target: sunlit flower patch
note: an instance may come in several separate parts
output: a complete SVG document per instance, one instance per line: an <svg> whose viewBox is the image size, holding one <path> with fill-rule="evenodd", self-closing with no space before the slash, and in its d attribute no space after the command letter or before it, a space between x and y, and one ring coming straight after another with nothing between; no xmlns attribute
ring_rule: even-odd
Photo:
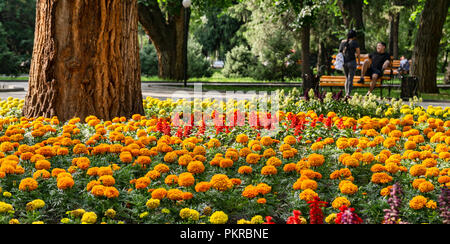
<svg viewBox="0 0 450 244"><path fill-rule="evenodd" d="M281 108L274 112L254 112L250 109L258 101L232 101L233 109L213 100L199 101L201 109L186 114L176 109L178 105L195 106L186 101L162 101L148 97L144 103L147 113L130 118L118 117L105 122L92 115L83 120L76 118L63 123L57 117L26 119L17 114L0 117L0 223L119 224L145 223L272 224L316 224L449 223L450 149L450 120L446 120L449 108L423 108L413 105L385 104L381 111L374 107L372 115L350 116L355 111L344 111L319 108L323 113L301 109L315 104L319 100L295 101ZM11 106L3 115L15 110L19 111L23 102L10 99Z"/></svg>

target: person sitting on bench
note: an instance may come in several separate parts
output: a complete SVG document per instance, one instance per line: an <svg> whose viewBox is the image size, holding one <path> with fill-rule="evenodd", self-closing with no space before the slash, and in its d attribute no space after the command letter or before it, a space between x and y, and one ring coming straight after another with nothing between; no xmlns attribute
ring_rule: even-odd
<svg viewBox="0 0 450 244"><path fill-rule="evenodd" d="M379 42L377 45L377 51L368 55L369 59L366 59L362 65L361 73L361 77L359 83L364 84L364 76L371 76L371 81L369 90L367 94L368 96L375 89L376 83L379 78L383 76L384 71L390 64L390 55L386 51L386 44L383 42ZM367 53L365 56L367 57Z"/></svg>

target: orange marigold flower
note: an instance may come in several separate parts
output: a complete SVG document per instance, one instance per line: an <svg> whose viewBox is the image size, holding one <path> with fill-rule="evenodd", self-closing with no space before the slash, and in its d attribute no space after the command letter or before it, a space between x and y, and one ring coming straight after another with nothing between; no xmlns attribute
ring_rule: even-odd
<svg viewBox="0 0 450 244"><path fill-rule="evenodd" d="M258 188L252 185L249 185L245 187L242 193L242 197L243 196L250 199L251 198L252 198L256 197L259 193Z"/></svg>
<svg viewBox="0 0 450 244"><path fill-rule="evenodd" d="M262 167L261 172L262 175L273 175L277 174L277 170L276 167L272 166L273 165L270 165Z"/></svg>
<svg viewBox="0 0 450 244"><path fill-rule="evenodd" d="M196 192L204 192L208 191L211 187L211 186L210 182L200 182L196 184L195 189Z"/></svg>
<svg viewBox="0 0 450 244"><path fill-rule="evenodd" d="M416 164L418 165L413 165L410 169L409 171L412 176L418 176L425 175L426 173L426 167L420 164Z"/></svg>
<svg viewBox="0 0 450 244"><path fill-rule="evenodd" d="M136 163L142 166L147 165L149 165L152 161L150 157L146 156L140 156L135 160L135 164Z"/></svg>
<svg viewBox="0 0 450 244"><path fill-rule="evenodd" d="M182 155L182 156L178 158L178 164L182 166L187 166L192 160L193 162L193 158L188 154L186 154Z"/></svg>
<svg viewBox="0 0 450 244"><path fill-rule="evenodd" d="M229 158L224 158L220 160L219 165L222 168L227 168L232 167L234 163L233 160L232 160Z"/></svg>
<svg viewBox="0 0 450 244"><path fill-rule="evenodd" d="M79 157L81 158L76 158L76 166L81 169L83 170L87 170L88 169L90 165L90 161L89 158L85 157Z"/></svg>
<svg viewBox="0 0 450 244"><path fill-rule="evenodd" d="M24 191L31 191L35 190L38 186L38 182L34 179L32 178L25 178L23 179L22 179L19 185L19 190Z"/></svg>
<svg viewBox="0 0 450 244"><path fill-rule="evenodd" d="M253 169L252 171L252 167L248 166L241 166L240 168L239 166L238 173L241 174L248 174L252 173Z"/></svg>
<svg viewBox="0 0 450 244"><path fill-rule="evenodd" d="M325 159L323 155L319 154L310 154L308 158L308 166L311 167L317 167L323 165L323 164L325 161Z"/></svg>
<svg viewBox="0 0 450 244"><path fill-rule="evenodd" d="M421 209L426 206L427 200L428 199L420 195L416 196L410 200L409 205L411 209L417 210Z"/></svg>
<svg viewBox="0 0 450 244"><path fill-rule="evenodd" d="M119 196L119 192L115 187L109 186L110 187L106 187L104 191L104 197L105 195L108 199L113 198L117 198Z"/></svg>
<svg viewBox="0 0 450 244"><path fill-rule="evenodd" d="M291 172L296 170L296 164L294 163L291 163L284 165L283 170L285 172Z"/></svg>
<svg viewBox="0 0 450 244"><path fill-rule="evenodd" d="M247 135L245 134L241 134L236 137L236 142L243 144L246 144L247 143L249 139Z"/></svg>
<svg viewBox="0 0 450 244"><path fill-rule="evenodd" d="M135 185L136 189L143 189L147 187L151 182L150 178L146 177L141 177L136 180Z"/></svg>
<svg viewBox="0 0 450 244"><path fill-rule="evenodd" d="M184 187L188 187L194 185L195 181L195 179L191 172L185 172L183 173L181 173L178 178L178 185Z"/></svg>
<svg viewBox="0 0 450 244"><path fill-rule="evenodd" d="M113 186L115 184L115 180L113 176L109 175L102 175L104 176L100 176L98 180L104 185L107 186Z"/></svg>
<svg viewBox="0 0 450 244"><path fill-rule="evenodd" d="M427 181L423 181L425 182L420 183L418 187L418 189L421 191L419 192L425 193L430 192L434 190L434 186L431 182Z"/></svg>
<svg viewBox="0 0 450 244"><path fill-rule="evenodd" d="M200 161L192 161L188 164L187 168L188 172L189 172L193 174L199 174L204 172L205 168L204 164Z"/></svg>
<svg viewBox="0 0 450 244"><path fill-rule="evenodd" d="M153 199L157 199L161 200L167 196L167 190L163 188L160 188L153 190L151 194L151 195Z"/></svg>
<svg viewBox="0 0 450 244"><path fill-rule="evenodd" d="M255 164L259 162L260 156L260 155L255 153L252 153L248 154L246 158L246 162L250 164Z"/></svg>
<svg viewBox="0 0 450 244"><path fill-rule="evenodd" d="M46 170L50 169L51 165L51 163L47 160L38 160L35 164L35 168L38 170L46 169Z"/></svg>
<svg viewBox="0 0 450 244"><path fill-rule="evenodd" d="M305 202L311 201L316 197L318 197L318 195L315 191L310 189L305 189L307 190L304 190L299 194L299 198L302 200L307 201Z"/></svg>
<svg viewBox="0 0 450 244"><path fill-rule="evenodd" d="M171 200L177 201L179 200L183 200L183 192L181 190L177 189L171 189L167 191L167 198Z"/></svg>
<svg viewBox="0 0 450 244"><path fill-rule="evenodd" d="M122 152L121 152L119 156L121 161L125 163L131 163L133 158L132 154L130 152L126 151Z"/></svg>
<svg viewBox="0 0 450 244"><path fill-rule="evenodd" d="M51 176L50 172L46 171L48 170L43 169L42 170L38 170L34 173L33 174L33 179L43 178L44 179L50 178Z"/></svg>
<svg viewBox="0 0 450 244"><path fill-rule="evenodd" d="M60 189L64 190L70 188L72 188L74 184L74 181L72 177L71 177L65 176L67 177L58 177L57 180L57 187Z"/></svg>
<svg viewBox="0 0 450 244"><path fill-rule="evenodd" d="M167 177L166 175L165 182L168 185L178 184L178 176L176 175L168 175Z"/></svg>
<svg viewBox="0 0 450 244"><path fill-rule="evenodd" d="M227 175L221 174L217 174L213 176L210 181L211 187L212 187L217 190L221 191L225 191L232 188L233 186L233 184Z"/></svg>
<svg viewBox="0 0 450 244"><path fill-rule="evenodd" d="M383 172L384 173L374 173L371 178L371 182L379 184L383 184L391 182L393 180L392 176L389 175Z"/></svg>
<svg viewBox="0 0 450 244"><path fill-rule="evenodd" d="M91 193L95 196L99 197L104 196L105 191L106 187L102 185L94 185L91 190Z"/></svg>

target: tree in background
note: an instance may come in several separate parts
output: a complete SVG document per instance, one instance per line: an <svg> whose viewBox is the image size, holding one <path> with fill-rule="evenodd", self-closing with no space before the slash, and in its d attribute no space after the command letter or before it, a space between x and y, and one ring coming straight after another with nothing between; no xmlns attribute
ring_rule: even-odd
<svg viewBox="0 0 450 244"><path fill-rule="evenodd" d="M187 55L185 35L189 31L189 27L191 16L191 9L193 9L192 14L198 16L202 15L211 9L217 8L224 8L232 4L233 0L201 0L195 1L191 8L186 9L182 6L182 0L138 0L139 20L157 50L159 63L159 77L171 80L175 80L179 81L184 79L184 71L186 67ZM187 10L187 19L185 16Z"/></svg>
<svg viewBox="0 0 450 244"><path fill-rule="evenodd" d="M86 1L80 0L68 1L46 0L38 0L36 4L36 26L33 55L30 72L29 88L25 100L23 112L25 117L37 117L41 116L49 118L56 115L62 122L78 116L83 120L86 116L94 115L101 119L110 120L115 117L130 117L134 114L144 114L141 86L138 38L138 17L136 0L94 0Z"/></svg>
<svg viewBox="0 0 450 244"><path fill-rule="evenodd" d="M419 91L426 93L439 93L439 90L437 86L437 60L439 52L439 46L441 38L443 34L443 27L448 13L448 9L450 5L450 1L446 0L426 0L423 10L421 14L419 28L415 42L412 62L411 73L419 78Z"/></svg>
<svg viewBox="0 0 450 244"><path fill-rule="evenodd" d="M0 0L0 74L11 75L15 76L29 71L31 56L32 56L35 13L36 0Z"/></svg>
<svg viewBox="0 0 450 244"><path fill-rule="evenodd" d="M364 0L338 0L337 3L341 10L344 23L347 29L353 29L357 31L357 38L362 54L367 52L366 48L366 44L365 27L363 17L363 10Z"/></svg>

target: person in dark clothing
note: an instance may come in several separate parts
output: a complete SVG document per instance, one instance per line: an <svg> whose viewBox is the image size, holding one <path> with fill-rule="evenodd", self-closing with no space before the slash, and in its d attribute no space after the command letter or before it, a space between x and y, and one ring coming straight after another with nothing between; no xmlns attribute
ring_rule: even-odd
<svg viewBox="0 0 450 244"><path fill-rule="evenodd" d="M353 86L353 80L356 72L357 64L356 58L360 63L360 51L359 44L356 39L356 33L354 30L350 30L347 35L347 40L342 40L339 50L344 56L344 73L346 77L345 89L345 93L348 98L351 93Z"/></svg>
<svg viewBox="0 0 450 244"><path fill-rule="evenodd" d="M368 55L369 58L363 63L361 73L361 77L359 83L364 83L364 76L371 76L371 81L370 88L367 95L371 93L374 89L376 84L377 79L383 76L384 70L389 67L391 61L390 55L386 51L386 44L380 41L377 45L377 51Z"/></svg>

